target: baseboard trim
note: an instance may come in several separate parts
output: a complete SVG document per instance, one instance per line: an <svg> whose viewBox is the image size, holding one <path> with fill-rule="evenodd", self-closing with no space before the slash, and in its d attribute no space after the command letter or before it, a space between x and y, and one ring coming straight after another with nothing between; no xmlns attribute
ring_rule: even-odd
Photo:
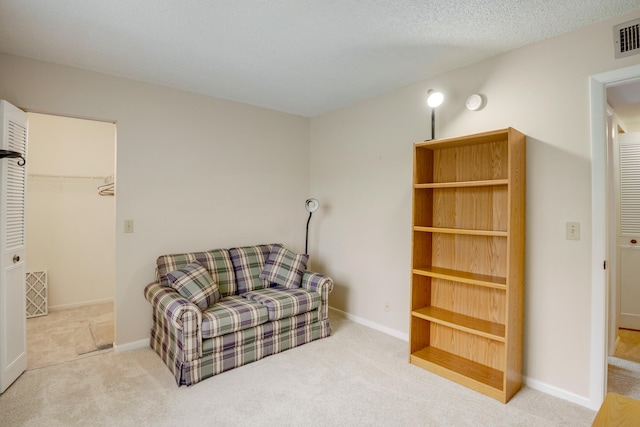
<svg viewBox="0 0 640 427"><path fill-rule="evenodd" d="M593 410L598 410L599 406L594 407L594 405L590 399L573 393L550 385L534 379L524 376L523 377L523 384L530 388L568 401Z"/></svg>
<svg viewBox="0 0 640 427"><path fill-rule="evenodd" d="M371 328L408 342L409 338L407 333L404 333L396 330L357 316L351 314L333 307L329 306L329 310L333 311L347 318L348 319L357 323Z"/></svg>
<svg viewBox="0 0 640 427"><path fill-rule="evenodd" d="M149 348L150 346L149 342L149 338L141 340L123 344L117 345L114 344L114 351L117 353L130 351L145 348Z"/></svg>
<svg viewBox="0 0 640 427"><path fill-rule="evenodd" d="M107 303L111 302L112 303L114 302L114 298L105 298L103 299L99 299L88 301L74 303L57 305L48 307L48 312L54 312L69 309L77 308L92 305Z"/></svg>
<svg viewBox="0 0 640 427"><path fill-rule="evenodd" d="M547 384L529 377L523 376L523 384L530 388L579 405L597 411L600 406L594 404L590 399ZM339 314L352 321L390 335L408 342L408 334L396 330L362 318L330 306L329 310Z"/></svg>

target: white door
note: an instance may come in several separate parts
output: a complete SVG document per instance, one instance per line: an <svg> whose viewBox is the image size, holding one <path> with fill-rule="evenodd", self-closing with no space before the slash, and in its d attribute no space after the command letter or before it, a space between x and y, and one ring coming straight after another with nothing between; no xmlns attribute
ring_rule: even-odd
<svg viewBox="0 0 640 427"><path fill-rule="evenodd" d="M618 139L619 143L619 214L617 244L618 248L619 270L619 304L620 310L617 323L620 328L640 330L640 134L621 134Z"/></svg>
<svg viewBox="0 0 640 427"><path fill-rule="evenodd" d="M25 199L26 165L19 158L6 157L0 159L0 393L4 392L27 368L26 330L26 299L25 286L26 278L25 255ZM0 104L0 149L18 152L26 157L27 139L27 117L26 113L1 99Z"/></svg>

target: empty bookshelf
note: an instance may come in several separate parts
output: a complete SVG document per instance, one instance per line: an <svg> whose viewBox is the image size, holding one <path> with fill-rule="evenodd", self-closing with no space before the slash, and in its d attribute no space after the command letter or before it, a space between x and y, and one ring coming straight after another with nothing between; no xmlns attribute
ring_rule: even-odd
<svg viewBox="0 0 640 427"><path fill-rule="evenodd" d="M416 143L414 150L410 342L410 362L505 403L521 388L524 279L526 136L512 128L473 135Z"/></svg>

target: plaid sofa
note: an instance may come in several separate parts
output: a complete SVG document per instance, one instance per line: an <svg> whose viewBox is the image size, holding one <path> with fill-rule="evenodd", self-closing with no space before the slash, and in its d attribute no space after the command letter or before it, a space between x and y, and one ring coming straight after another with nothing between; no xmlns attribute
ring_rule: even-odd
<svg viewBox="0 0 640 427"><path fill-rule="evenodd" d="M259 277L274 245L253 246L191 253L164 255L157 259L156 281L147 285L144 292L153 309L150 345L174 374L177 384L189 386L209 377L311 341L329 336L331 331L328 315L328 297L333 288L333 281L325 275L306 271L302 274L299 288L286 288ZM185 267L194 261L204 266L218 286L221 299L203 310L170 286L168 274Z"/></svg>

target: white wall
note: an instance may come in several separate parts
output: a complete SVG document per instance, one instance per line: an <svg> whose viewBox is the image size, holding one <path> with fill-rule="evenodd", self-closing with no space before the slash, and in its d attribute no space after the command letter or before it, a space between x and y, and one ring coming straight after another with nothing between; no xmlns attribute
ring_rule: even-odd
<svg viewBox="0 0 640 427"><path fill-rule="evenodd" d="M405 336L408 332L409 315L412 143L430 138L429 109L425 105L425 94L430 87L443 91L448 98L437 112L436 137L451 137L512 126L527 135L527 218L524 371L530 382L559 391L587 405L590 394L591 252L591 158L589 115L589 75L640 63L640 55L615 61L613 51L612 26L640 17L640 10L632 13L559 37L547 40L312 119L311 124L311 192L327 206L315 217L316 229L310 250L326 262L322 266L337 282L331 305ZM476 92L486 94L488 105L478 113L465 110L465 98ZM582 240L565 241L565 224L568 220L581 222ZM383 310L388 301L391 310Z"/></svg>
<svg viewBox="0 0 640 427"><path fill-rule="evenodd" d="M50 310L113 300L115 295L115 210L114 197L98 196L97 186L104 184L104 180L69 178L62 177L92 177L113 175L115 171L115 157L116 129L114 123L109 123L29 113L29 141L27 165L28 171L26 206L27 271L48 270L48 305Z"/></svg>
<svg viewBox="0 0 640 427"><path fill-rule="evenodd" d="M100 74L7 55L0 55L0 97L20 107L33 111L114 121L117 125L116 266L116 346L132 343L148 338L151 321L151 310L143 295L144 286L154 279L155 259L162 254L279 241L296 251L304 251L305 201L308 196L309 120L302 117ZM135 233L123 234L124 219L135 220Z"/></svg>

